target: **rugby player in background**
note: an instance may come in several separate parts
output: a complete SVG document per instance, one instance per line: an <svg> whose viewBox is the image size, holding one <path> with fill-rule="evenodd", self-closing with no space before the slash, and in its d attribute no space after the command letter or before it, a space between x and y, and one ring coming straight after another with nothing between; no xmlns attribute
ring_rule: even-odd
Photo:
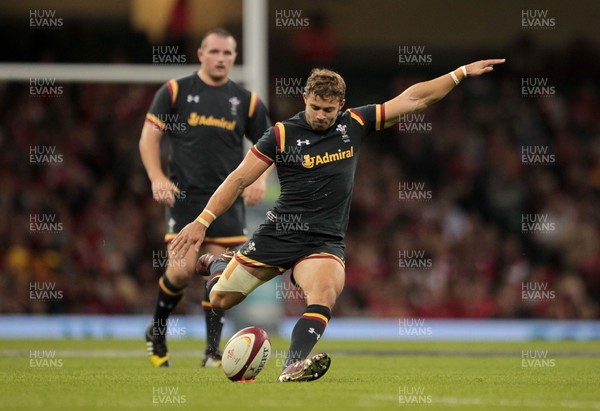
<svg viewBox="0 0 600 411"><path fill-rule="evenodd" d="M256 95L228 78L236 57L236 42L230 33L222 29L214 29L205 35L198 50L199 70L185 77L168 81L157 92L147 115L139 143L141 157L151 183L154 200L164 205L167 228L165 243L170 242L182 227L196 218L198 210L204 208L210 196L243 159L243 139L244 135L255 144L271 124L265 106ZM151 364L156 367L170 367L168 350L166 345L167 319L180 300L195 271L199 251L193 250L175 258L169 252L166 272L161 276L153 320L146 330L147 349ZM244 204L253 205L263 200L266 174L246 187L241 196L206 233L204 251L214 254L222 254L227 248L239 246L246 241ZM203 303L206 321L207 345L202 366L215 367L221 364L220 341L223 323L223 311L211 307L206 293ZM164 133L170 136L168 175L161 169L160 143Z"/></svg>
<svg viewBox="0 0 600 411"><path fill-rule="evenodd" d="M342 111L345 101L345 82L339 74L325 69L314 69L308 79L304 92L305 110L288 120L277 123L256 143L237 169L229 175L213 195L198 217L179 232L169 248L174 255L187 255L190 248L197 251L206 239L206 233L234 203L240 194L272 164L276 165L281 187L281 195L273 208L267 213L266 220L231 259L226 256L202 255L199 262L211 275L208 285L212 307L226 310L238 304L257 287L288 269L292 269L292 281L305 292L307 307L293 329L290 348L279 381L311 381L322 377L329 368L331 360L327 353L319 353L310 357L311 351L324 332L331 315L331 310L344 287L344 236L347 227L356 166L362 140L373 131L393 126L399 122L400 116L427 108L444 97L463 80L491 72L494 65L504 63L504 58L474 62L432 80L415 84L396 97L382 104L372 104Z"/></svg>

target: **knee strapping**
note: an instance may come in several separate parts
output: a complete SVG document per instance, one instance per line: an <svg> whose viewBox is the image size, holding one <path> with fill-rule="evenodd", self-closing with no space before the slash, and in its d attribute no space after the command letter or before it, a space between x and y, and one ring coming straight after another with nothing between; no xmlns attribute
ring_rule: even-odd
<svg viewBox="0 0 600 411"><path fill-rule="evenodd" d="M223 272L218 281L211 290L211 295L214 291L231 292L239 292L246 296L258 287L266 282L255 277L246 271L247 270L234 259L231 261Z"/></svg>

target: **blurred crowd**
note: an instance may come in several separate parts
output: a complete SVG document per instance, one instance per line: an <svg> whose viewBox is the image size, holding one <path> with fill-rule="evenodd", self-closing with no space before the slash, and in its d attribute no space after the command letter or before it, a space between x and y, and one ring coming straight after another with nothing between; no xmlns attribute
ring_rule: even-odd
<svg viewBox="0 0 600 411"><path fill-rule="evenodd" d="M335 315L391 317L514 318L600 318L600 214L596 214L600 187L600 92L598 82L600 59L584 45L575 44L561 57L529 49L525 42L508 55L509 63L484 78L469 79L422 116L406 120L418 125L416 133L401 125L372 136L363 146L358 169L346 245L347 271L346 287L335 309ZM158 279L164 270L163 208L152 201L150 186L139 157L138 140L146 112L158 85L61 84L59 94L41 96L31 95L30 84L0 83L0 172L3 178L0 193L0 313L151 313ZM385 101L413 83L432 77L427 73L401 67L386 91L361 104L349 99L349 106ZM524 77L547 78L556 92L524 97L520 84ZM522 147L539 147L553 155L547 161L529 164L522 160ZM539 215L551 224L524 231L522 218ZM177 310L191 313L199 300L199 291ZM343 73L351 90L364 73ZM539 68L524 61L535 51ZM277 109L271 108L275 121L282 119ZM61 293L39 293L45 286ZM582 60L591 71L578 71ZM546 293L523 294L533 289Z"/></svg>
<svg viewBox="0 0 600 411"><path fill-rule="evenodd" d="M401 125L379 138L363 152L357 175L347 243L347 290L338 309L347 314L404 317L514 318L600 318L600 218L597 213L600 195L600 89L597 81L600 63L597 53L585 43L574 43L560 61L555 55L541 53L529 41L520 41L508 57L507 67L497 67L497 72L462 84L443 101L425 112L425 116L406 120L427 125L422 132L407 132L411 127ZM541 94L533 96L521 87L523 78L546 78L550 88L536 90ZM399 76L392 95L423 78ZM527 154L537 150L547 154L532 157Z"/></svg>

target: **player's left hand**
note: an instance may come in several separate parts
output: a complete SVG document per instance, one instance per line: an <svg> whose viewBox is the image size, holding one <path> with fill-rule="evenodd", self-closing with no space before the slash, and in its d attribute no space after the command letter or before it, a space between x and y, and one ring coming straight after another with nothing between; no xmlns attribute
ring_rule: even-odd
<svg viewBox="0 0 600 411"><path fill-rule="evenodd" d="M486 60L482 60L466 65L467 73L468 77L475 77L493 71L493 66L495 65L504 63L507 60L503 59L490 59Z"/></svg>
<svg viewBox="0 0 600 411"><path fill-rule="evenodd" d="M198 221L193 221L184 227L171 242L170 247L173 255L185 256L189 250L190 246L194 245L194 250L199 253L206 231L206 227Z"/></svg>
<svg viewBox="0 0 600 411"><path fill-rule="evenodd" d="M245 205L250 206L256 205L261 202L264 198L266 190L266 182L264 178L260 178L244 189L243 193L241 195L244 200Z"/></svg>

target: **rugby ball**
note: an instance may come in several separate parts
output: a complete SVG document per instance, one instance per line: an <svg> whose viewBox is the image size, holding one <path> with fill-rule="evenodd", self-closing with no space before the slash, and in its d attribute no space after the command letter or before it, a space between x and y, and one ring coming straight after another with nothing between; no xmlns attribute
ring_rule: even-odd
<svg viewBox="0 0 600 411"><path fill-rule="evenodd" d="M271 344L268 335L263 329L256 327L248 327L239 331L229 339L224 349L222 359L222 369L226 376L232 381L239 381L250 380L256 377L264 368L270 356L271 348Z"/></svg>

